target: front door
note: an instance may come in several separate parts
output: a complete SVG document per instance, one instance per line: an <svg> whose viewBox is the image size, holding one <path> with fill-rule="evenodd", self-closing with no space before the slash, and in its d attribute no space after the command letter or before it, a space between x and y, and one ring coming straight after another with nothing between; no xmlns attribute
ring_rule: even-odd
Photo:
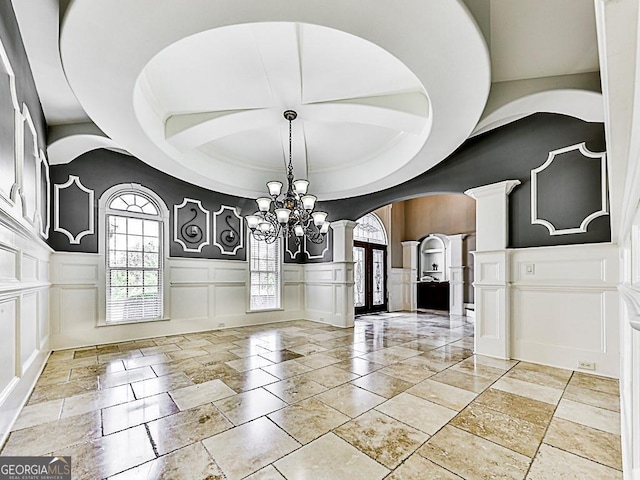
<svg viewBox="0 0 640 480"><path fill-rule="evenodd" d="M358 241L354 241L353 253L354 255L354 295L355 313L360 314L387 310L386 273L386 245L382 245Z"/></svg>

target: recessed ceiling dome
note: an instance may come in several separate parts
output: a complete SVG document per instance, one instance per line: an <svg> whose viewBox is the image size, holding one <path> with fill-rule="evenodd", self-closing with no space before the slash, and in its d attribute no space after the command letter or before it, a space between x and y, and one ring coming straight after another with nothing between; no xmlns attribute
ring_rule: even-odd
<svg viewBox="0 0 640 480"><path fill-rule="evenodd" d="M110 3L75 0L68 9L61 35L62 58L70 84L95 123L114 140L147 163L177 177L222 192L244 196L260 196L268 179L284 179L288 147L288 126L281 113L288 108L297 111L298 118L293 125L293 165L296 178L307 178L320 199L340 198L378 191L409 179L441 161L467 138L483 110L489 87L489 62L484 41L467 10L457 2L435 2L408 1L389 18L389 9L381 9L376 1L360 1L357 9L332 0L321 8L312 1L300 0L292 10L291 2L270 0L250 1L241 10L234 2L163 2L161 9L152 0L138 0L136 9L127 2ZM405 26L404 35L384 26L398 21Z"/></svg>
<svg viewBox="0 0 640 480"><path fill-rule="evenodd" d="M293 158L296 177L310 179L314 192L321 196L333 196L380 180L410 161L423 146L429 132L429 102L424 88L414 74L396 58L371 42L331 28L305 24L265 22L230 26L203 32L176 42L155 56L144 69L136 85L136 108L144 111L138 117L147 134L166 152L188 169L215 172L216 180L234 187L242 177L244 185L263 190L265 181L284 176L288 149L288 124L281 115L284 110L292 109L299 113L293 129Z"/></svg>

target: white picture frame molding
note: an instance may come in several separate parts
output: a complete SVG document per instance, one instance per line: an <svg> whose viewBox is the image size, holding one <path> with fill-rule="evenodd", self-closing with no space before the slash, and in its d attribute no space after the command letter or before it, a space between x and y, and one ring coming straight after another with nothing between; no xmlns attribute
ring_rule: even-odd
<svg viewBox="0 0 640 480"><path fill-rule="evenodd" d="M220 252L224 255L235 256L238 250L244 247L244 236L243 219L240 215L237 208L231 206L221 205L220 209L214 213L214 226L213 231L214 241L214 245L219 248ZM239 229L238 227L239 242L232 251L225 251L224 246L217 242L218 235L216 218L221 215L226 210L231 211L235 217L239 220Z"/></svg>
<svg viewBox="0 0 640 480"><path fill-rule="evenodd" d="M40 233L43 238L48 239L50 227L50 206L51 202L50 193L50 168L46 157L43 151L40 149L40 164L38 168L37 201L38 205L38 210L40 221ZM46 211L40 213L39 209L42 205L42 200L39 195L42 195L41 186L42 179L40 176L44 170L45 175L46 189L46 202L45 200ZM44 165L44 169L40 167Z"/></svg>
<svg viewBox="0 0 640 480"><path fill-rule="evenodd" d="M184 252L201 253L204 246L210 245L210 231L211 227L210 222L210 212L204 208L200 200L185 197L180 205L174 205L174 215L173 224L174 236L173 240L181 246ZM196 206L205 216L205 227L202 242L198 244L197 248L190 247L179 237L178 211L190 204Z"/></svg>
<svg viewBox="0 0 640 480"><path fill-rule="evenodd" d="M288 253L291 259L295 259L298 254L302 252L302 248L303 246L301 244L297 245L297 248L295 252L290 251L290 237L286 237L284 244L286 246L284 246L286 253ZM294 244L295 246L295 241Z"/></svg>
<svg viewBox="0 0 640 480"><path fill-rule="evenodd" d="M547 159L541 166L531 170L531 225L541 225L547 228L551 236L586 233L589 223L598 217L608 215L607 186L606 152L592 152L587 149L585 141L581 143L555 150L549 152ZM569 152L577 149L584 156L588 158L600 158L601 162L601 209L590 214L582 220L579 227L562 229L558 229L549 221L539 218L537 209L538 201L538 186L537 175L541 172L548 168L558 155Z"/></svg>
<svg viewBox="0 0 640 480"><path fill-rule="evenodd" d="M36 227L38 220L38 202L39 174L38 172L40 160L39 156L38 137L37 131L28 107L24 102L22 105L22 124L23 126L21 134L22 139L21 146L17 149L22 152L21 161L18 162L18 183L20 186L20 194L22 202L22 208L23 216L32 226ZM33 151L28 153L33 154L34 168L34 178L32 179L34 183L34 195L32 199L26 198L27 192L25 188L25 180L24 175L26 162L28 161L27 152L23 149L25 137L25 129L24 124L31 131L33 140ZM29 212L30 204L30 199L34 203L33 208Z"/></svg>
<svg viewBox="0 0 640 480"><path fill-rule="evenodd" d="M8 192L0 189L0 197L13 207L15 203L16 196L20 194L20 190L18 174L18 168L20 157L19 153L22 149L22 115L20 110L20 106L17 95L17 91L14 71L1 38L0 41L0 64L9 78L9 88L11 100L14 111L14 130L13 175L13 183Z"/></svg>
<svg viewBox="0 0 640 480"><path fill-rule="evenodd" d="M75 175L69 175L68 181L61 185L57 184L54 185L54 231L64 234L69 240L70 244L79 245L83 236L94 234L94 191L82 185L79 177ZM81 190L87 193L88 211L88 228L80 232L75 236L70 232L60 225L60 204L59 195L61 191L70 187L70 186L74 184Z"/></svg>
<svg viewBox="0 0 640 480"><path fill-rule="evenodd" d="M325 235L326 242L326 246L325 247L319 255L311 255L307 248L307 244L308 242L307 237L304 237L304 249L303 247L304 252L307 256L308 259L323 259L326 252L330 251L331 236L327 231L327 235Z"/></svg>

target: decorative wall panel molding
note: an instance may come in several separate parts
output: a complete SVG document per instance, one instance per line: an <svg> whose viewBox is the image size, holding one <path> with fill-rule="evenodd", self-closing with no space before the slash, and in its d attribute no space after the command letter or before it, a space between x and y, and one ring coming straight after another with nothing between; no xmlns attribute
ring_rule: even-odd
<svg viewBox="0 0 640 480"><path fill-rule="evenodd" d="M6 51L0 40L0 172L0 197L13 205L15 198L11 194L16 195L19 189L17 174L17 146L21 144L21 116L16 87L15 76Z"/></svg>
<svg viewBox="0 0 640 480"><path fill-rule="evenodd" d="M174 205L174 241L180 244L184 252L201 252L203 247L210 244L210 212L203 207L201 201L185 197L180 205Z"/></svg>
<svg viewBox="0 0 640 480"><path fill-rule="evenodd" d="M84 186L81 182L78 176L70 175L66 183L54 185L54 231L59 232L67 236L71 244L80 244L82 238L87 235L92 235L94 232L94 191ZM78 229L73 230L80 230L75 234L68 229L72 228L69 222L70 218L61 218L60 205L62 196L72 194L83 197L87 202L83 201L81 206L76 202L65 202L65 206L73 203L75 207L87 206L84 218L73 218L73 222L84 221L84 225Z"/></svg>
<svg viewBox="0 0 640 480"><path fill-rule="evenodd" d="M571 234L586 233L589 223L601 216L608 215L606 164L606 152L592 152L588 150L585 143L582 143L550 151L547 160L541 166L531 170L531 225L537 224L545 226L549 231L549 235L566 235ZM600 207L598 211L594 211L582 219L576 219L576 222L580 222L579 226L571 228L557 228L551 221L539 217L539 182L538 175L546 169L549 168L556 158L571 151L579 151L582 155L588 159L600 159L600 177L599 188Z"/></svg>
<svg viewBox="0 0 640 480"><path fill-rule="evenodd" d="M40 229L40 233L44 238L48 238L50 226L50 178L49 165L44 152L40 150L38 173L39 182L38 183L38 212Z"/></svg>
<svg viewBox="0 0 640 480"><path fill-rule="evenodd" d="M320 259L324 258L325 253L330 251L331 238L332 236L331 234L327 234L324 239L322 243L318 244L314 244L308 241L306 237L304 239L304 252L309 259Z"/></svg>
<svg viewBox="0 0 640 480"><path fill-rule="evenodd" d="M223 255L236 255L237 251L244 247L243 220L235 207L222 205L218 211L214 213L214 243L220 250Z"/></svg>
<svg viewBox="0 0 640 480"><path fill-rule="evenodd" d="M290 237L286 237L285 242L285 251L289 256L291 259L295 259L297 255L301 253L302 251L303 245L301 244L296 244L296 242L290 240ZM294 248L294 250L291 249Z"/></svg>
<svg viewBox="0 0 640 480"><path fill-rule="evenodd" d="M18 165L18 176L21 187L21 192L23 215L33 226L37 223L38 187L38 174L40 159L39 153L37 132L34 123L27 105L23 103L22 108L23 127L22 131L23 135L23 142L22 161Z"/></svg>

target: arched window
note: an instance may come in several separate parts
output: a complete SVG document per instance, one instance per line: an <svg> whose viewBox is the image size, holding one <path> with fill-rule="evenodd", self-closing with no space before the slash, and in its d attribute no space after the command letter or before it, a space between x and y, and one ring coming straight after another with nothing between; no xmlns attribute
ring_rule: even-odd
<svg viewBox="0 0 640 480"><path fill-rule="evenodd" d="M165 222L168 214L166 207L155 193L141 186L130 184L126 186L116 186L104 194L100 202L104 228L103 249L105 260L105 307L105 323L111 324L162 319L164 302L163 281Z"/></svg>
<svg viewBox="0 0 640 480"><path fill-rule="evenodd" d="M385 228L378 216L373 213L369 213L355 221L357 224L353 232L354 240L385 245L387 245L387 237Z"/></svg>

